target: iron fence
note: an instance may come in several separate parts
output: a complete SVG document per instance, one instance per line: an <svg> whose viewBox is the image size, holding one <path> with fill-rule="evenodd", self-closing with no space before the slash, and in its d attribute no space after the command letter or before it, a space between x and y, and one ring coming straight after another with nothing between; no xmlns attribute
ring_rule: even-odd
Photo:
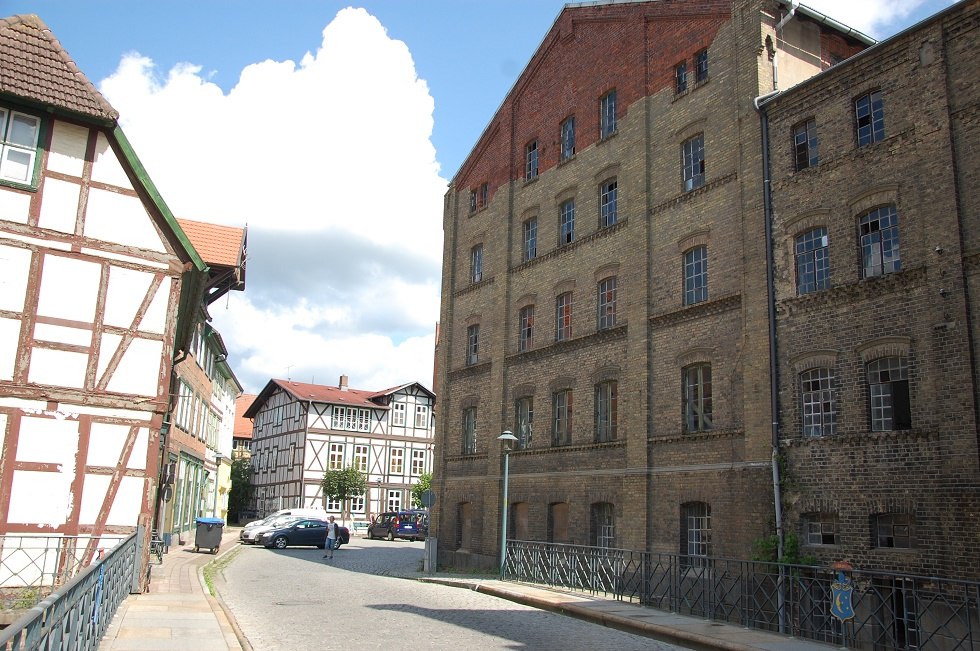
<svg viewBox="0 0 980 651"><path fill-rule="evenodd" d="M853 617L841 620L831 613L838 571L822 567L804 566L536 542L508 541L503 579L540 584L629 601L667 611L868 651L977 651L980 647L980 583L866 570L845 571Z"/></svg>
<svg viewBox="0 0 980 651"><path fill-rule="evenodd" d="M70 537L60 545L52 541L50 547L42 547L16 554L5 545L1 567L8 582L33 580L31 584L47 594L18 621L0 632L0 651L31 651L39 649L70 649L82 651L97 649L118 606L139 583L140 541L143 533L139 530L120 541L102 558L85 567ZM8 557L21 560L5 564ZM48 549L48 554L41 554L40 549Z"/></svg>

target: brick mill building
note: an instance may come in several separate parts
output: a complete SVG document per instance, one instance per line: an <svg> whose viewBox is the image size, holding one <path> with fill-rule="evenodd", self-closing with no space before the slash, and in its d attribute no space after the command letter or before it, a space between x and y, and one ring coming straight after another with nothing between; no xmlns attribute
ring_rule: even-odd
<svg viewBox="0 0 980 651"><path fill-rule="evenodd" d="M820 562L836 561L959 576L980 574L975 562L964 563L980 536L975 337L976 201L963 195L978 167L968 156L976 139L975 49L978 2L965 2L881 44L809 8L780 0L654 1L567 4L456 175L445 198L442 302L437 367L442 404L437 427L434 522L441 564L494 565L499 552L503 462L499 434L508 429L519 438L510 460L508 537L700 556L751 557L755 541L774 533L778 521Z"/></svg>

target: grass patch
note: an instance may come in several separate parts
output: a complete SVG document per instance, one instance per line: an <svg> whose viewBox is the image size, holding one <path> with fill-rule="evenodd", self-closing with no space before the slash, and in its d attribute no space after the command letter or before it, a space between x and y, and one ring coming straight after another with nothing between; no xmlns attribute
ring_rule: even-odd
<svg viewBox="0 0 980 651"><path fill-rule="evenodd" d="M216 592L214 585L214 578L219 573L234 559L241 550L241 546L236 546L236 548L204 566L203 571L204 580L211 596L215 596Z"/></svg>

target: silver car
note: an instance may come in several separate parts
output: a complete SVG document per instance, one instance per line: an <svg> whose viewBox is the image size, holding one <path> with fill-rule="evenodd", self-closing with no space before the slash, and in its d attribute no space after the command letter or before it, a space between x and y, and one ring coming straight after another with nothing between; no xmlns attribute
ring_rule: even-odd
<svg viewBox="0 0 980 651"><path fill-rule="evenodd" d="M240 542L243 544L255 544L262 533L294 522L303 518L303 516L295 515L283 515L281 516L272 516L256 523L247 525L240 533Z"/></svg>

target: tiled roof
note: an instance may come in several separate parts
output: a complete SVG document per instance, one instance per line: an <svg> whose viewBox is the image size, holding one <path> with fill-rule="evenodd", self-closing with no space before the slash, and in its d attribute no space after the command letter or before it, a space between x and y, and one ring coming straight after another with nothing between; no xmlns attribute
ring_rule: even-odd
<svg viewBox="0 0 980 651"><path fill-rule="evenodd" d="M235 438L244 438L251 439L253 427L252 421L244 416L245 412L250 407L257 396L253 394L242 394L236 400L236 412L233 436Z"/></svg>
<svg viewBox="0 0 980 651"><path fill-rule="evenodd" d="M335 386L328 386L295 382L288 380L275 379L271 380L299 399L325 403L377 408L381 406L370 400L377 392L352 389L343 390Z"/></svg>
<svg viewBox="0 0 980 651"><path fill-rule="evenodd" d="M210 266L218 265L232 267L239 266L245 232L243 228L220 225L178 218L178 223L204 261Z"/></svg>
<svg viewBox="0 0 980 651"><path fill-rule="evenodd" d="M0 92L34 102L52 106L106 121L114 122L118 120L118 113L79 69L48 28L38 16L32 14L14 16L0 20Z"/></svg>

